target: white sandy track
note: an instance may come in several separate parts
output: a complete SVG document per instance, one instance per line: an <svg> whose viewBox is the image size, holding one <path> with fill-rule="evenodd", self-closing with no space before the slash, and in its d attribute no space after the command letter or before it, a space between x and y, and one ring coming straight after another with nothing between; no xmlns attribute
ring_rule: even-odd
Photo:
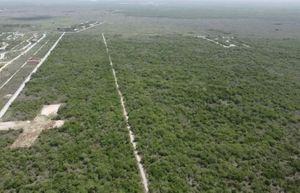
<svg viewBox="0 0 300 193"><path fill-rule="evenodd" d="M6 54L6 52L2 53L0 55L0 60L4 59Z"/></svg>
<svg viewBox="0 0 300 193"><path fill-rule="evenodd" d="M32 76L46 60L54 49L55 49L58 44L65 34L64 32L58 39L47 53L41 60L39 63L33 70L20 86L17 90L9 100L4 106L1 110L0 113L0 120L3 117L11 105L19 95L21 93L25 86L27 82L29 82Z"/></svg>
<svg viewBox="0 0 300 193"><path fill-rule="evenodd" d="M86 28L80 30L75 33L77 33L82 32L95 27L102 25L104 22L97 24L93 24L90 26Z"/></svg>
<svg viewBox="0 0 300 193"><path fill-rule="evenodd" d="M22 48L19 50L24 50L28 48L28 47L32 45L32 42L30 40L26 40L27 44L28 45L26 45Z"/></svg>
<svg viewBox="0 0 300 193"><path fill-rule="evenodd" d="M135 135L132 130L128 120L129 119L125 104L124 98L122 93L119 88L118 80L116 74L112 61L109 51L105 36L102 32L102 37L104 42L109 59L110 64L112 71L117 91L120 98L121 105L123 110L123 116L124 116L127 127L129 133L130 141L133 147L134 153L135 158L136 160L140 175L144 188L144 192L147 193L149 193L149 188L148 181L149 181L147 177L146 172L143 165L142 164L141 160L142 160L137 149L137 144L135 141Z"/></svg>
<svg viewBox="0 0 300 193"><path fill-rule="evenodd" d="M32 36L26 40L23 41L16 45L12 48L11 47L12 52L14 50L17 50L15 49L24 43L29 41L34 37ZM23 46L23 48L24 48L24 47Z"/></svg>
<svg viewBox="0 0 300 193"><path fill-rule="evenodd" d="M69 34L74 33L78 33L83 32L87 30L101 25L105 23L106 22L102 22L98 24L93 24L92 26L82 29L78 31L72 32L64 32L67 33L71 33Z"/></svg>
<svg viewBox="0 0 300 193"><path fill-rule="evenodd" d="M33 44L27 49L19 55L10 61L8 62L0 68L0 72L3 71L4 67L5 68L19 58L24 55L28 52L41 41L48 35L44 34L43 35L38 41Z"/></svg>
<svg viewBox="0 0 300 193"><path fill-rule="evenodd" d="M16 52L24 50L30 46L31 45L33 44L30 42L29 42L32 37L30 38L26 40L25 40L12 48L11 49L10 51L7 51L0 54L0 60L3 60L4 59L6 54L9 53ZM22 48L18 50L16 50L14 49L25 42L28 42L28 44Z"/></svg>
<svg viewBox="0 0 300 193"><path fill-rule="evenodd" d="M197 36L197 37L208 41L213 43L217 45L219 45L225 48L229 48L236 47L236 45L235 44L231 44L228 46L220 43L214 40L210 39L205 36Z"/></svg>

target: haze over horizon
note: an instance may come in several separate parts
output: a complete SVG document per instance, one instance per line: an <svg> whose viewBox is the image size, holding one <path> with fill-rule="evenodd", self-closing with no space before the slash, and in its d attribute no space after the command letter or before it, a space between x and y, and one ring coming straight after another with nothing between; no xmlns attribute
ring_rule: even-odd
<svg viewBox="0 0 300 193"><path fill-rule="evenodd" d="M100 3L104 2L125 3L135 3L139 4L143 3L152 4L150 3L163 4L175 3L186 4L194 3L198 4L200 3L211 4L217 4L222 5L222 4L226 5L230 4L259 5L267 5L271 6L276 5L282 5L286 6L291 5L296 5L294 4L300 5L300 1L298 0L50 0L52 1L46 0L0 0L0 4L2 2L8 3L7 2L13 3L11 2L24 3L37 3L42 4L47 3L45 4L54 3L68 3L89 2L96 2Z"/></svg>

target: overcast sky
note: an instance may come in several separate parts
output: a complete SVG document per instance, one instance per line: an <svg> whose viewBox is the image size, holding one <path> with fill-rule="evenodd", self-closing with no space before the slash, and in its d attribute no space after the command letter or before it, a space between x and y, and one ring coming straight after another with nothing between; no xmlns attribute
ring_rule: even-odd
<svg viewBox="0 0 300 193"><path fill-rule="evenodd" d="M126 2L135 3L152 3L150 2L156 3L160 3L164 4L169 3L198 3L206 3L216 4L216 3L220 5L225 4L257 4L271 5L270 6L277 4L275 5L283 5L287 6L290 5L299 4L300 6L300 0L0 0L0 4L2 2L23 2L42 3L46 3L63 2L67 2L71 3L78 2L118 2L122 3Z"/></svg>

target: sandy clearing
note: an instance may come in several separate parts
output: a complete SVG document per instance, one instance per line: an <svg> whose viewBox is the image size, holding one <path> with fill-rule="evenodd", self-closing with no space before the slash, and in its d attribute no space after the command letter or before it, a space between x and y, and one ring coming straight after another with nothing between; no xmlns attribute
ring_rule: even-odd
<svg viewBox="0 0 300 193"><path fill-rule="evenodd" d="M19 148L23 148L27 147L27 148L33 145L33 144L39 136L41 134L42 130L43 129L24 129L22 133L21 133L10 147L10 148L14 149Z"/></svg>
<svg viewBox="0 0 300 193"><path fill-rule="evenodd" d="M29 121L20 121L18 122L0 122L0 131L16 130L22 129L24 127L29 126L31 122Z"/></svg>
<svg viewBox="0 0 300 193"><path fill-rule="evenodd" d="M0 56L0 60L3 60L4 59L7 52L3 52L5 53L1 53Z"/></svg>
<svg viewBox="0 0 300 193"><path fill-rule="evenodd" d="M52 105L47 105L43 106L43 107L39 115L38 115L31 121L27 121L5 122L0 122L0 131L19 130L23 130L22 132L10 147L13 149L17 148L21 148L28 147L32 146L43 130L45 130L62 127L64 125L65 121L61 120L55 121L57 120L51 120L52 116L54 117L56 114L60 105L61 104L56 104Z"/></svg>
<svg viewBox="0 0 300 193"><path fill-rule="evenodd" d="M62 104L55 104L51 105L44 105L41 111L41 115L48 116L48 117L52 116L56 116L61 105Z"/></svg>
<svg viewBox="0 0 300 193"><path fill-rule="evenodd" d="M87 28L82 29L78 31L72 32L65 32L68 33L79 33L87 30L101 25L105 23L106 22L102 22L98 24L91 24L93 25Z"/></svg>
<svg viewBox="0 0 300 193"><path fill-rule="evenodd" d="M0 60L3 60L4 59L7 52L6 50L5 52L6 48L10 45L9 44L5 42L1 44L4 46L0 47L0 51L4 51L4 52L0 54Z"/></svg>
<svg viewBox="0 0 300 193"><path fill-rule="evenodd" d="M46 60L54 49L55 49L58 44L65 34L66 33L63 33L54 44L44 57L42 58L40 62L33 70L20 86L10 99L4 106L1 110L0 113L0 119L2 118L7 111L11 105L19 95L21 93L25 86L27 82L29 82L32 76Z"/></svg>
<svg viewBox="0 0 300 193"><path fill-rule="evenodd" d="M217 45L219 45L225 48L229 48L236 47L236 45L235 44L231 44L228 46L220 43L214 40L210 39L205 36L197 36L197 37L208 41L213 43Z"/></svg>
<svg viewBox="0 0 300 193"><path fill-rule="evenodd" d="M45 116L41 115L38 115L34 120L29 123L23 123L24 125L22 126L23 132L21 133L10 147L13 149L18 148L27 148L33 145L34 143L42 132L44 130L45 130L62 127L64 123L65 122L61 120L59 121L54 121L50 119L50 117Z"/></svg>
<svg viewBox="0 0 300 193"><path fill-rule="evenodd" d="M133 132L129 123L129 119L125 104L125 101L122 92L120 91L117 77L112 61L109 51L106 39L104 33L102 33L102 35L103 41L106 47L107 55L108 53L109 60L113 75L116 89L118 93L120 100L123 112L123 114L127 127L128 133L129 131L130 142L133 148L134 152L133 151L136 161L138 167L144 190L145 193L149 193L149 181L146 174L146 171L143 165L142 164L142 159L140 155L139 156L139 152L137 149L137 144L135 141L135 135Z"/></svg>
<svg viewBox="0 0 300 193"><path fill-rule="evenodd" d="M0 50L4 50L10 45L8 43L4 42L2 43L2 47L0 47Z"/></svg>
<svg viewBox="0 0 300 193"><path fill-rule="evenodd" d="M51 120L47 117L41 116L37 116L33 121L28 124L29 123L25 123L22 128L23 130L23 132L21 133L10 147L13 149L18 148L27 148L32 146L44 129L45 130L52 129L62 127L64 123L64 121L55 121Z"/></svg>

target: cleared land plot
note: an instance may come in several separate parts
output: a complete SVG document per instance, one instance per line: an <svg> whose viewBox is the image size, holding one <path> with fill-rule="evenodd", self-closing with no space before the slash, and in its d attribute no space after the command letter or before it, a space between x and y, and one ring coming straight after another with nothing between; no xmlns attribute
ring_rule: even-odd
<svg viewBox="0 0 300 193"><path fill-rule="evenodd" d="M25 79L36 66L37 65L39 60L45 55L57 39L59 37L58 34L51 34L53 35L49 35L44 39L40 42L28 52L24 55L19 58L3 69L0 73L0 108L10 99L9 95L13 94ZM44 43L49 42L46 44Z"/></svg>
<svg viewBox="0 0 300 193"><path fill-rule="evenodd" d="M27 50L29 47L35 43L35 41L42 37L42 34L40 33L25 33L25 34L17 32L13 32L15 33L8 33L6 38L0 38L0 44L1 42L7 45L8 46L4 48L6 49L0 49L0 55L1 53L0 59L1 65L2 67L2 63L5 63L10 61L19 55L23 52Z"/></svg>
<svg viewBox="0 0 300 193"><path fill-rule="evenodd" d="M33 120L44 104L52 104L63 103L64 107L59 110L57 119L67 121L62 128L43 132L32 147L28 149L10 150L7 146L13 142L19 134L14 131L6 132L0 132L0 137L6 139L0 143L0 165L1 171L0 192L10 191L37 192L45 192L49 190L56 192L124 192L132 193L144 192L139 176L122 113L121 105L115 87L104 44L99 37L80 33L65 35L57 47L28 84L23 93L13 105L7 116L7 120Z"/></svg>
<svg viewBox="0 0 300 193"><path fill-rule="evenodd" d="M299 59L294 58L297 49L292 48L298 44L284 41L277 44L261 40L254 46L258 49L226 49L202 39L176 35L172 36L136 37L127 38L120 36L107 36L107 40L120 85L120 89L124 95L128 112L129 122L135 133L139 149L143 156L144 165L149 175L150 187L150 192L281 192L299 192L299 108L300 85L298 80L299 70Z"/></svg>

